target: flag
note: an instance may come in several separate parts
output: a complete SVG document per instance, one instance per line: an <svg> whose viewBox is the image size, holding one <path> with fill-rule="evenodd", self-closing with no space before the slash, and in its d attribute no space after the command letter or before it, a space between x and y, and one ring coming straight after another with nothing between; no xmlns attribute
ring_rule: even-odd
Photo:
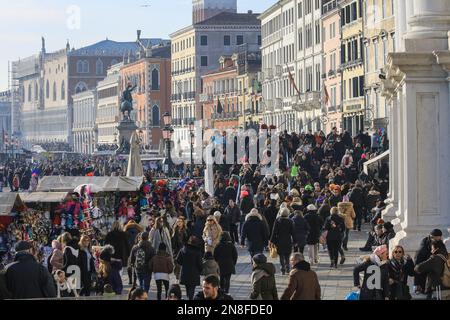
<svg viewBox="0 0 450 320"><path fill-rule="evenodd" d="M287 64L286 64L288 71L289 75L289 79L295 90L299 96L300 98L301 93L298 88L296 84L293 76L290 69Z"/></svg>
<svg viewBox="0 0 450 320"><path fill-rule="evenodd" d="M218 114L222 114L223 112L223 108L219 98L218 99L217 108L217 112Z"/></svg>
<svg viewBox="0 0 450 320"><path fill-rule="evenodd" d="M327 105L330 99L330 97L326 86L324 82L323 84L323 91L324 95L323 100L324 104Z"/></svg>

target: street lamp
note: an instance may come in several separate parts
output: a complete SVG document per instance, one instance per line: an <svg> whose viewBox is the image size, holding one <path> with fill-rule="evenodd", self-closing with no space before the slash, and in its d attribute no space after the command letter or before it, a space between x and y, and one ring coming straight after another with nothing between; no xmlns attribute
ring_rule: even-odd
<svg viewBox="0 0 450 320"><path fill-rule="evenodd" d="M174 129L171 126L172 118L169 112L165 112L167 113L164 113L163 118L164 127L162 130L163 138L166 144L167 150L167 158L168 172L168 176L170 177L172 173L171 149L171 140Z"/></svg>
<svg viewBox="0 0 450 320"><path fill-rule="evenodd" d="M191 170L193 170L194 165L193 154L193 150L195 141L195 137L194 133L195 127L194 122L190 122L189 126L190 138L190 146L191 164Z"/></svg>

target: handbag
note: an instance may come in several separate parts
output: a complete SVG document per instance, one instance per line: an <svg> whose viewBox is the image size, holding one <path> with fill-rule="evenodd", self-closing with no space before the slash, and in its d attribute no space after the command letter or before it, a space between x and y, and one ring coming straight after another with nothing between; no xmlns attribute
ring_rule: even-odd
<svg viewBox="0 0 450 320"><path fill-rule="evenodd" d="M325 231L323 231L319 239L320 244L325 245L326 243L328 232L326 229Z"/></svg>
<svg viewBox="0 0 450 320"><path fill-rule="evenodd" d="M274 259L278 257L278 254L276 246L272 243L270 243L269 246L269 254L270 258Z"/></svg>

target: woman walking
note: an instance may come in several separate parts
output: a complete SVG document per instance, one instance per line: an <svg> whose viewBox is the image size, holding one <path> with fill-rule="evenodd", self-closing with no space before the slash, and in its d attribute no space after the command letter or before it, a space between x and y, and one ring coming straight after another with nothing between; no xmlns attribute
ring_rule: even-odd
<svg viewBox="0 0 450 320"><path fill-rule="evenodd" d="M89 237L85 235L80 238L79 245L79 264L81 275L81 287L80 296L90 296L92 279L96 272L94 258L92 254L90 246L91 246L91 241Z"/></svg>
<svg viewBox="0 0 450 320"><path fill-rule="evenodd" d="M295 242L295 238L294 225L293 221L289 219L289 209L283 208L280 213L280 217L276 219L273 229L272 234L270 241L276 246L278 255L279 255L282 275L284 275L290 271L289 262L290 255L292 252L293 245Z"/></svg>
<svg viewBox="0 0 450 320"><path fill-rule="evenodd" d="M392 257L389 261L389 273L390 295L390 300L411 300L411 297L407 283L408 279L408 276L414 276L414 263L412 259L409 255L405 255L404 248L399 245L394 247L392 253Z"/></svg>
<svg viewBox="0 0 450 320"><path fill-rule="evenodd" d="M173 230L171 241L173 254L175 260L180 250L187 244L188 238L188 234L187 229L186 220L183 216L179 216L177 220ZM175 261L174 273L177 280L179 280L180 272L180 265Z"/></svg>
<svg viewBox="0 0 450 320"><path fill-rule="evenodd" d="M222 232L222 229L214 217L214 216L211 215L207 217L207 222L204 228L203 233L203 240L205 243L205 249L209 249L213 252L218 243L219 243Z"/></svg>
<svg viewBox="0 0 450 320"><path fill-rule="evenodd" d="M161 243L164 243L166 247L167 252L172 258L173 256L172 249L170 232L168 228L164 225L164 221L162 217L158 217L157 219L156 217L155 223L153 227L150 231L149 234L149 240L151 243L153 248L157 249Z"/></svg>
<svg viewBox="0 0 450 320"><path fill-rule="evenodd" d="M337 265L339 253L339 249L341 248L342 240L343 233L345 229L344 219L339 216L339 212L337 207L333 207L330 212L331 214L326 220L323 228L327 233L326 241L331 263L329 268L337 268Z"/></svg>
<svg viewBox="0 0 450 320"><path fill-rule="evenodd" d="M185 285L187 294L189 300L193 300L194 295L196 286L200 285L200 275L202 271L202 258L201 243L200 239L196 238L195 236L191 236L188 241L188 242L180 251L175 261L181 266L180 277L180 284Z"/></svg>
<svg viewBox="0 0 450 320"><path fill-rule="evenodd" d="M321 233L321 229L323 222L317 213L316 207L313 205L309 205L307 208L307 212L304 218L307 222L310 228L306 241L307 246L308 244L308 251L309 261L312 266L319 263L318 248L319 240Z"/></svg>
<svg viewBox="0 0 450 320"><path fill-rule="evenodd" d="M214 251L214 258L217 262L219 266L220 274L220 287L225 293L229 293L231 275L235 273L235 266L237 262L238 257L238 253L229 233L227 232L222 232L221 239L219 243L216 247Z"/></svg>
<svg viewBox="0 0 450 320"><path fill-rule="evenodd" d="M166 294L164 299L168 298L167 297L167 293L169 288L169 275L173 272L174 266L171 256L167 252L165 243L160 243L157 254L152 258L149 264L150 268L154 274L154 278L156 282L157 288L157 300L161 300L162 292L162 286L164 285L165 292Z"/></svg>

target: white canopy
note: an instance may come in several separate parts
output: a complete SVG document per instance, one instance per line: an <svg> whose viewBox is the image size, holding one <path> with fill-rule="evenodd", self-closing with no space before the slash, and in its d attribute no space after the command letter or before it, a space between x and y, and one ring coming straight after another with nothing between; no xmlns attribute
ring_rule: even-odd
<svg viewBox="0 0 450 320"><path fill-rule="evenodd" d="M0 193L0 216L10 216L11 212L15 205L23 205L21 198L18 193Z"/></svg>
<svg viewBox="0 0 450 320"><path fill-rule="evenodd" d="M127 192L138 191L143 182L143 177L115 177L117 176L109 177L80 177L58 176L46 176L41 179L36 190L42 192L54 191L63 192L73 192L74 189L81 185L87 185L89 184L98 186L101 191L106 192L113 192L118 191Z"/></svg>
<svg viewBox="0 0 450 320"><path fill-rule="evenodd" d="M30 193L20 193L20 197L24 203L58 203L63 202L68 194L68 192L34 192Z"/></svg>

